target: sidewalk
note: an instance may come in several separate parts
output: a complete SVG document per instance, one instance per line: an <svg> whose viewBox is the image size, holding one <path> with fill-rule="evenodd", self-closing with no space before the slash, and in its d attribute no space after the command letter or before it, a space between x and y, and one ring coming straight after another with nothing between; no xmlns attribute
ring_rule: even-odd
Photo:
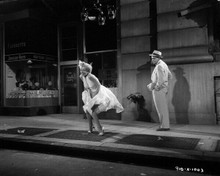
<svg viewBox="0 0 220 176"><path fill-rule="evenodd" d="M210 126L206 125L179 125L171 124L171 131L156 131L158 124L138 121L132 121L128 122L117 120L100 120L105 129L105 136L98 136L97 133L91 134L87 134L88 126L87 121L83 119L83 115L69 114L52 114L52 115L28 117L12 116L0 116L0 143L4 148L4 145L21 146L35 146L35 150L38 147L50 147L50 150L56 150L55 147L59 147L59 151L72 151L71 149L78 151L82 151L86 152L91 151L97 153L106 155L108 153L111 155L124 156L133 158L136 157L144 157L148 159L157 157L171 159L180 159L188 161L194 161L215 162L220 163L220 125L214 125Z"/></svg>

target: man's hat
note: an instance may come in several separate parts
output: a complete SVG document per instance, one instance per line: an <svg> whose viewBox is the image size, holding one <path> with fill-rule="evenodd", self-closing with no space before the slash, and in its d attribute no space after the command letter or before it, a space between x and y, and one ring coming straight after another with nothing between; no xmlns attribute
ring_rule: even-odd
<svg viewBox="0 0 220 176"><path fill-rule="evenodd" d="M154 50L152 54L148 54L150 55L148 56L155 57L163 58L162 54L163 53L157 50Z"/></svg>

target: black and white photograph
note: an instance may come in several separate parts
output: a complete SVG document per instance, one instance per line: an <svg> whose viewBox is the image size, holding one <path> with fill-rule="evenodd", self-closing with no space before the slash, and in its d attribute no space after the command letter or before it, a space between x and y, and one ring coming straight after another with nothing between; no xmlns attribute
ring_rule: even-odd
<svg viewBox="0 0 220 176"><path fill-rule="evenodd" d="M220 175L220 0L0 0L0 176L216 176Z"/></svg>

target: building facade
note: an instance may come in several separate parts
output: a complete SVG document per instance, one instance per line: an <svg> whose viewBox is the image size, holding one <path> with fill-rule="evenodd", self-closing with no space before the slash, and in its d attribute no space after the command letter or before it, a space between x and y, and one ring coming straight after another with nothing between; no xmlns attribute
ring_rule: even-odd
<svg viewBox="0 0 220 176"><path fill-rule="evenodd" d="M80 113L80 85L78 77L78 70L77 65L79 58L82 58L82 53L83 49L82 42L83 35L82 28L82 23L80 23L80 13L76 8L81 8L78 0L75 4L70 4L71 1L55 2L33 0L29 1L25 0L19 1L6 1L1 3L1 16L0 20L1 24L1 91L1 114L8 115L41 115L51 113L59 113L63 112L74 113ZM73 11L74 9L74 13L68 14Z"/></svg>
<svg viewBox="0 0 220 176"><path fill-rule="evenodd" d="M1 41L0 45L1 57L1 114L30 115L49 113L82 113L82 103L81 98L82 86L79 78L79 71L77 66L78 60L85 60L93 63L93 71L99 78L102 84L108 87L115 93L125 110L119 117L111 113L102 117L114 118L124 120L141 120L153 122L158 122L158 119L151 94L146 87L149 82L153 67L150 63L149 53L156 49L162 51L165 61L174 75L169 90L169 106L171 123L184 124L218 124L220 111L219 94L220 78L219 51L219 35L220 25L219 10L220 3L216 0L211 0L207 2L203 0L130 0L110 1L106 0L100 1L104 6L110 3L117 7L117 15L115 20L106 20L106 25L100 25L93 21L81 21L82 7L94 5L82 0L76 1L66 0L61 2L50 0L40 2L35 0L23 0L16 2L7 2L1 5L2 11L0 22ZM140 109L137 104L130 102L127 97L138 91L144 98L144 106ZM31 85L37 87L38 83L40 87L31 89ZM13 6L17 4L17 10Z"/></svg>
<svg viewBox="0 0 220 176"><path fill-rule="evenodd" d="M163 52L164 60L169 66L174 76L169 89L169 106L171 123L184 124L218 124L219 118L219 100L218 96L219 88L219 23L218 19L219 13L219 1L185 0L155 0L144 1L142 0L121 0L121 59L123 64L122 69L122 87L125 107L127 108L123 118L132 117L133 112L136 108L134 104L129 104L125 98L129 94L135 92L140 92L144 95L146 102L146 109L151 115L152 121L158 121L155 109L150 92L146 90L147 83L150 82L150 74L152 67L146 63L146 59L148 59L148 55L152 50L157 49Z"/></svg>

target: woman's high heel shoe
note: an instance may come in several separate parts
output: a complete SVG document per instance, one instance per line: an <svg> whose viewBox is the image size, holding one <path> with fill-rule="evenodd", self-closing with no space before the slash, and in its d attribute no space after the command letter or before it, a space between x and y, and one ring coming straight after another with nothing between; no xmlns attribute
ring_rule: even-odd
<svg viewBox="0 0 220 176"><path fill-rule="evenodd" d="M93 133L93 131L89 130L88 131L89 134Z"/></svg>
<svg viewBox="0 0 220 176"><path fill-rule="evenodd" d="M88 130L89 135L90 134L94 132L92 131L95 130L95 127L93 125L92 130Z"/></svg>
<svg viewBox="0 0 220 176"><path fill-rule="evenodd" d="M98 135L101 136L105 135L104 134L104 127L102 127L102 131L101 132L100 131Z"/></svg>

